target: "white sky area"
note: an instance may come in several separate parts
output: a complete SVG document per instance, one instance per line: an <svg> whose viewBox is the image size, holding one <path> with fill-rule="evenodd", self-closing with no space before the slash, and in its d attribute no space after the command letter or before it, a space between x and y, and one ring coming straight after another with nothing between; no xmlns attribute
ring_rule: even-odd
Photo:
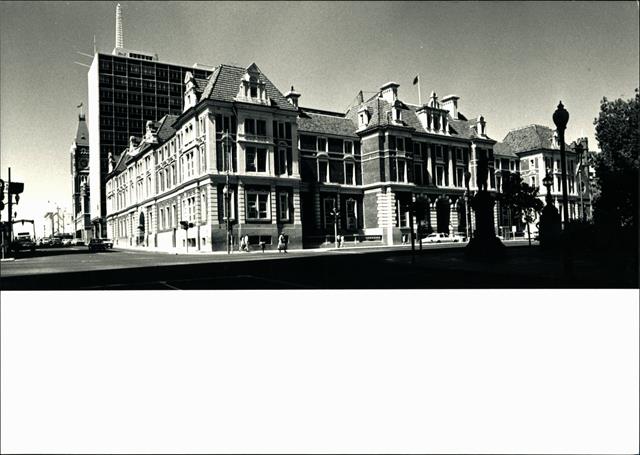
<svg viewBox="0 0 640 455"><path fill-rule="evenodd" d="M399 96L405 102L418 103L417 88L410 83L420 73L423 103L433 89L440 97L452 93L460 95L459 110L468 117L484 115L489 136L501 141L509 130L533 123L553 126L551 116L560 99L571 114L566 134L567 143L582 135L588 137L590 149L597 149L593 125L602 97L631 99L638 84L638 2L357 2L284 2L122 2L125 47L159 54L160 60L189 66L196 62L212 65L226 63L247 66L255 62L283 93L292 85L302 94L300 105L342 112L352 103L358 91L373 92L390 79L400 83ZM42 235L44 213L56 207L71 209L70 147L76 131L79 102L87 106L87 68L73 62L91 63L76 51L91 53L95 34L98 51L109 53L114 47L116 2L0 2L0 175L6 180L8 167L12 167L12 179L26 184L16 211L18 218L35 218L38 235Z"/></svg>

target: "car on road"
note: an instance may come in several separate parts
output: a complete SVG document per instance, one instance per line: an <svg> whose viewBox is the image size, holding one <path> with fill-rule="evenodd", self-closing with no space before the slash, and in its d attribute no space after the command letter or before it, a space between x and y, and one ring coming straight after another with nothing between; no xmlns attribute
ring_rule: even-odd
<svg viewBox="0 0 640 455"><path fill-rule="evenodd" d="M108 247L106 243L105 244L104 239L96 238L92 238L88 244L88 248L90 252L102 251L106 251Z"/></svg>
<svg viewBox="0 0 640 455"><path fill-rule="evenodd" d="M66 246L65 247L73 245L72 244L72 239L64 238L66 239L62 239L62 246Z"/></svg>
<svg viewBox="0 0 640 455"><path fill-rule="evenodd" d="M53 237L55 238L52 238L50 243L49 246L52 247L61 247L62 245L62 239L57 237Z"/></svg>
<svg viewBox="0 0 640 455"><path fill-rule="evenodd" d="M459 235L455 233L451 234L445 233L432 233L422 239L422 242L431 243L457 242L462 242L466 241L466 238Z"/></svg>
<svg viewBox="0 0 640 455"><path fill-rule="evenodd" d="M81 239L74 239L71 241L71 245L74 246L84 246L85 244L85 242Z"/></svg>
<svg viewBox="0 0 640 455"><path fill-rule="evenodd" d="M11 250L15 252L23 251L27 251L35 252L36 245L30 237L17 237L11 244Z"/></svg>
<svg viewBox="0 0 640 455"><path fill-rule="evenodd" d="M106 238L102 239L105 244L106 244L107 248L112 249L113 247L113 240L111 239Z"/></svg>

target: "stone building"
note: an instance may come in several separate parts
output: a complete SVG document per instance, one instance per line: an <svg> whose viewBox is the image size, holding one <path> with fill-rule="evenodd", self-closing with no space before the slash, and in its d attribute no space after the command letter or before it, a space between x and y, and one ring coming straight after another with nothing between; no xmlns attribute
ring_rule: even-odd
<svg viewBox="0 0 640 455"><path fill-rule="evenodd" d="M292 88L283 95L254 63L247 68L220 64L207 79L186 72L183 113L148 122L144 138L131 137L128 149L112 162L106 184L108 234L120 244L169 250L190 248L202 251L226 250L228 230L230 243L236 250L240 238L248 236L250 245L274 248L281 233L288 237L290 248L332 245L338 233L347 243L392 245L408 242L413 228L421 237L431 232L469 234L474 228L474 217L467 200L483 183L493 195L502 188L502 171L519 172L528 184L539 187L548 166L558 179L559 151L551 130L540 125L511 131L500 144L487 135L487 123L482 115L468 118L462 113L460 97L452 94L440 100L434 91L422 107L401 100L397 82L385 83L374 96L365 99L360 91L355 102L344 114L299 106L301 95ZM493 218L497 234L523 230L522 224L496 203ZM577 184L578 156L570 146L568 163L571 212L577 218ZM556 199L561 193L556 183L552 193ZM181 222L194 224L182 230Z"/></svg>
<svg viewBox="0 0 640 455"><path fill-rule="evenodd" d="M302 228L300 214L300 180L298 166L296 107L269 80L254 63L248 69L226 65L218 66L208 79L201 79L188 72L185 77L184 110L179 116L166 116L158 122L148 122L145 138L131 138L129 148L112 164L106 181L107 231L119 245L136 245L162 249L191 248L202 251L226 250L228 216L231 244L236 247L240 238L246 236L253 247L264 243L267 249L274 247L280 234L287 236L291 248L300 248L302 244ZM180 221L194 224L188 229L181 229ZM229 198L229 211L225 202L227 193ZM230 186L225 193L227 178Z"/></svg>
<svg viewBox="0 0 640 455"><path fill-rule="evenodd" d="M498 171L496 178L497 190L501 189L501 172L506 169L518 171L526 184L540 188L539 193L541 200L545 199L546 189L542 183L547 173L552 177L551 194L554 202L564 222L564 214L562 208L562 180L560 154L560 146L557 133L550 128L542 125L529 125L511 130L502 141L495 146L496 160L495 167ZM580 138L571 144L565 144L569 219L591 219L592 185L593 175L590 169L588 143L587 138ZM506 228L511 227L503 215L498 225ZM512 219L510 224L519 229L522 224ZM531 227L532 232L538 231L535 223Z"/></svg>

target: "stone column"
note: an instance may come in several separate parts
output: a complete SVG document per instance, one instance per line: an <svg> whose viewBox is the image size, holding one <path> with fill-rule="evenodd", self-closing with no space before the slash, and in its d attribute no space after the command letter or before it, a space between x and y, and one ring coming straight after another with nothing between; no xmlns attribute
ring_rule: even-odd
<svg viewBox="0 0 640 455"><path fill-rule="evenodd" d="M437 231L437 213L436 206L437 198L431 198L430 196L430 203L429 201L430 209L430 222L432 230L435 232Z"/></svg>

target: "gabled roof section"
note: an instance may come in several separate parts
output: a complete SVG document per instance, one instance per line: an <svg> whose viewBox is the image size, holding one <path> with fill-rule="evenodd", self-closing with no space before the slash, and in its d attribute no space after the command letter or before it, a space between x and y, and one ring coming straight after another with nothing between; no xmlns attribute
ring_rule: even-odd
<svg viewBox="0 0 640 455"><path fill-rule="evenodd" d="M77 146L82 146L89 147L89 135L85 117L84 115L79 116L79 117L76 135L75 138L75 142Z"/></svg>
<svg viewBox="0 0 640 455"><path fill-rule="evenodd" d="M241 67L226 65L221 65L216 68L213 73L209 76L207 84L203 90L202 99L208 99L220 101L233 102L239 90L242 78L248 71L257 72L259 73L260 80L264 82L267 96L272 102L276 106L281 109L291 111L296 111L297 109L289 103L282 93L277 89L255 63L246 69Z"/></svg>
<svg viewBox="0 0 640 455"><path fill-rule="evenodd" d="M504 138L503 142L509 146L515 153L519 153L542 149L556 149L553 144L554 130L548 127L541 125L534 124L512 130Z"/></svg>
<svg viewBox="0 0 640 455"><path fill-rule="evenodd" d="M504 157L517 158L517 155L510 145L506 143L498 142L493 146L494 156L497 157Z"/></svg>
<svg viewBox="0 0 640 455"><path fill-rule="evenodd" d="M298 129L299 133L306 133L306 132L332 135L347 136L356 138L359 137L355 134L356 126L350 118L345 118L344 114L335 113L323 111L319 111L305 108L301 108L299 114L297 121Z"/></svg>
<svg viewBox="0 0 640 455"><path fill-rule="evenodd" d="M160 144L165 142L174 135L176 131L173 127L178 117L179 116L173 115L166 115L157 122L157 132L158 140Z"/></svg>

